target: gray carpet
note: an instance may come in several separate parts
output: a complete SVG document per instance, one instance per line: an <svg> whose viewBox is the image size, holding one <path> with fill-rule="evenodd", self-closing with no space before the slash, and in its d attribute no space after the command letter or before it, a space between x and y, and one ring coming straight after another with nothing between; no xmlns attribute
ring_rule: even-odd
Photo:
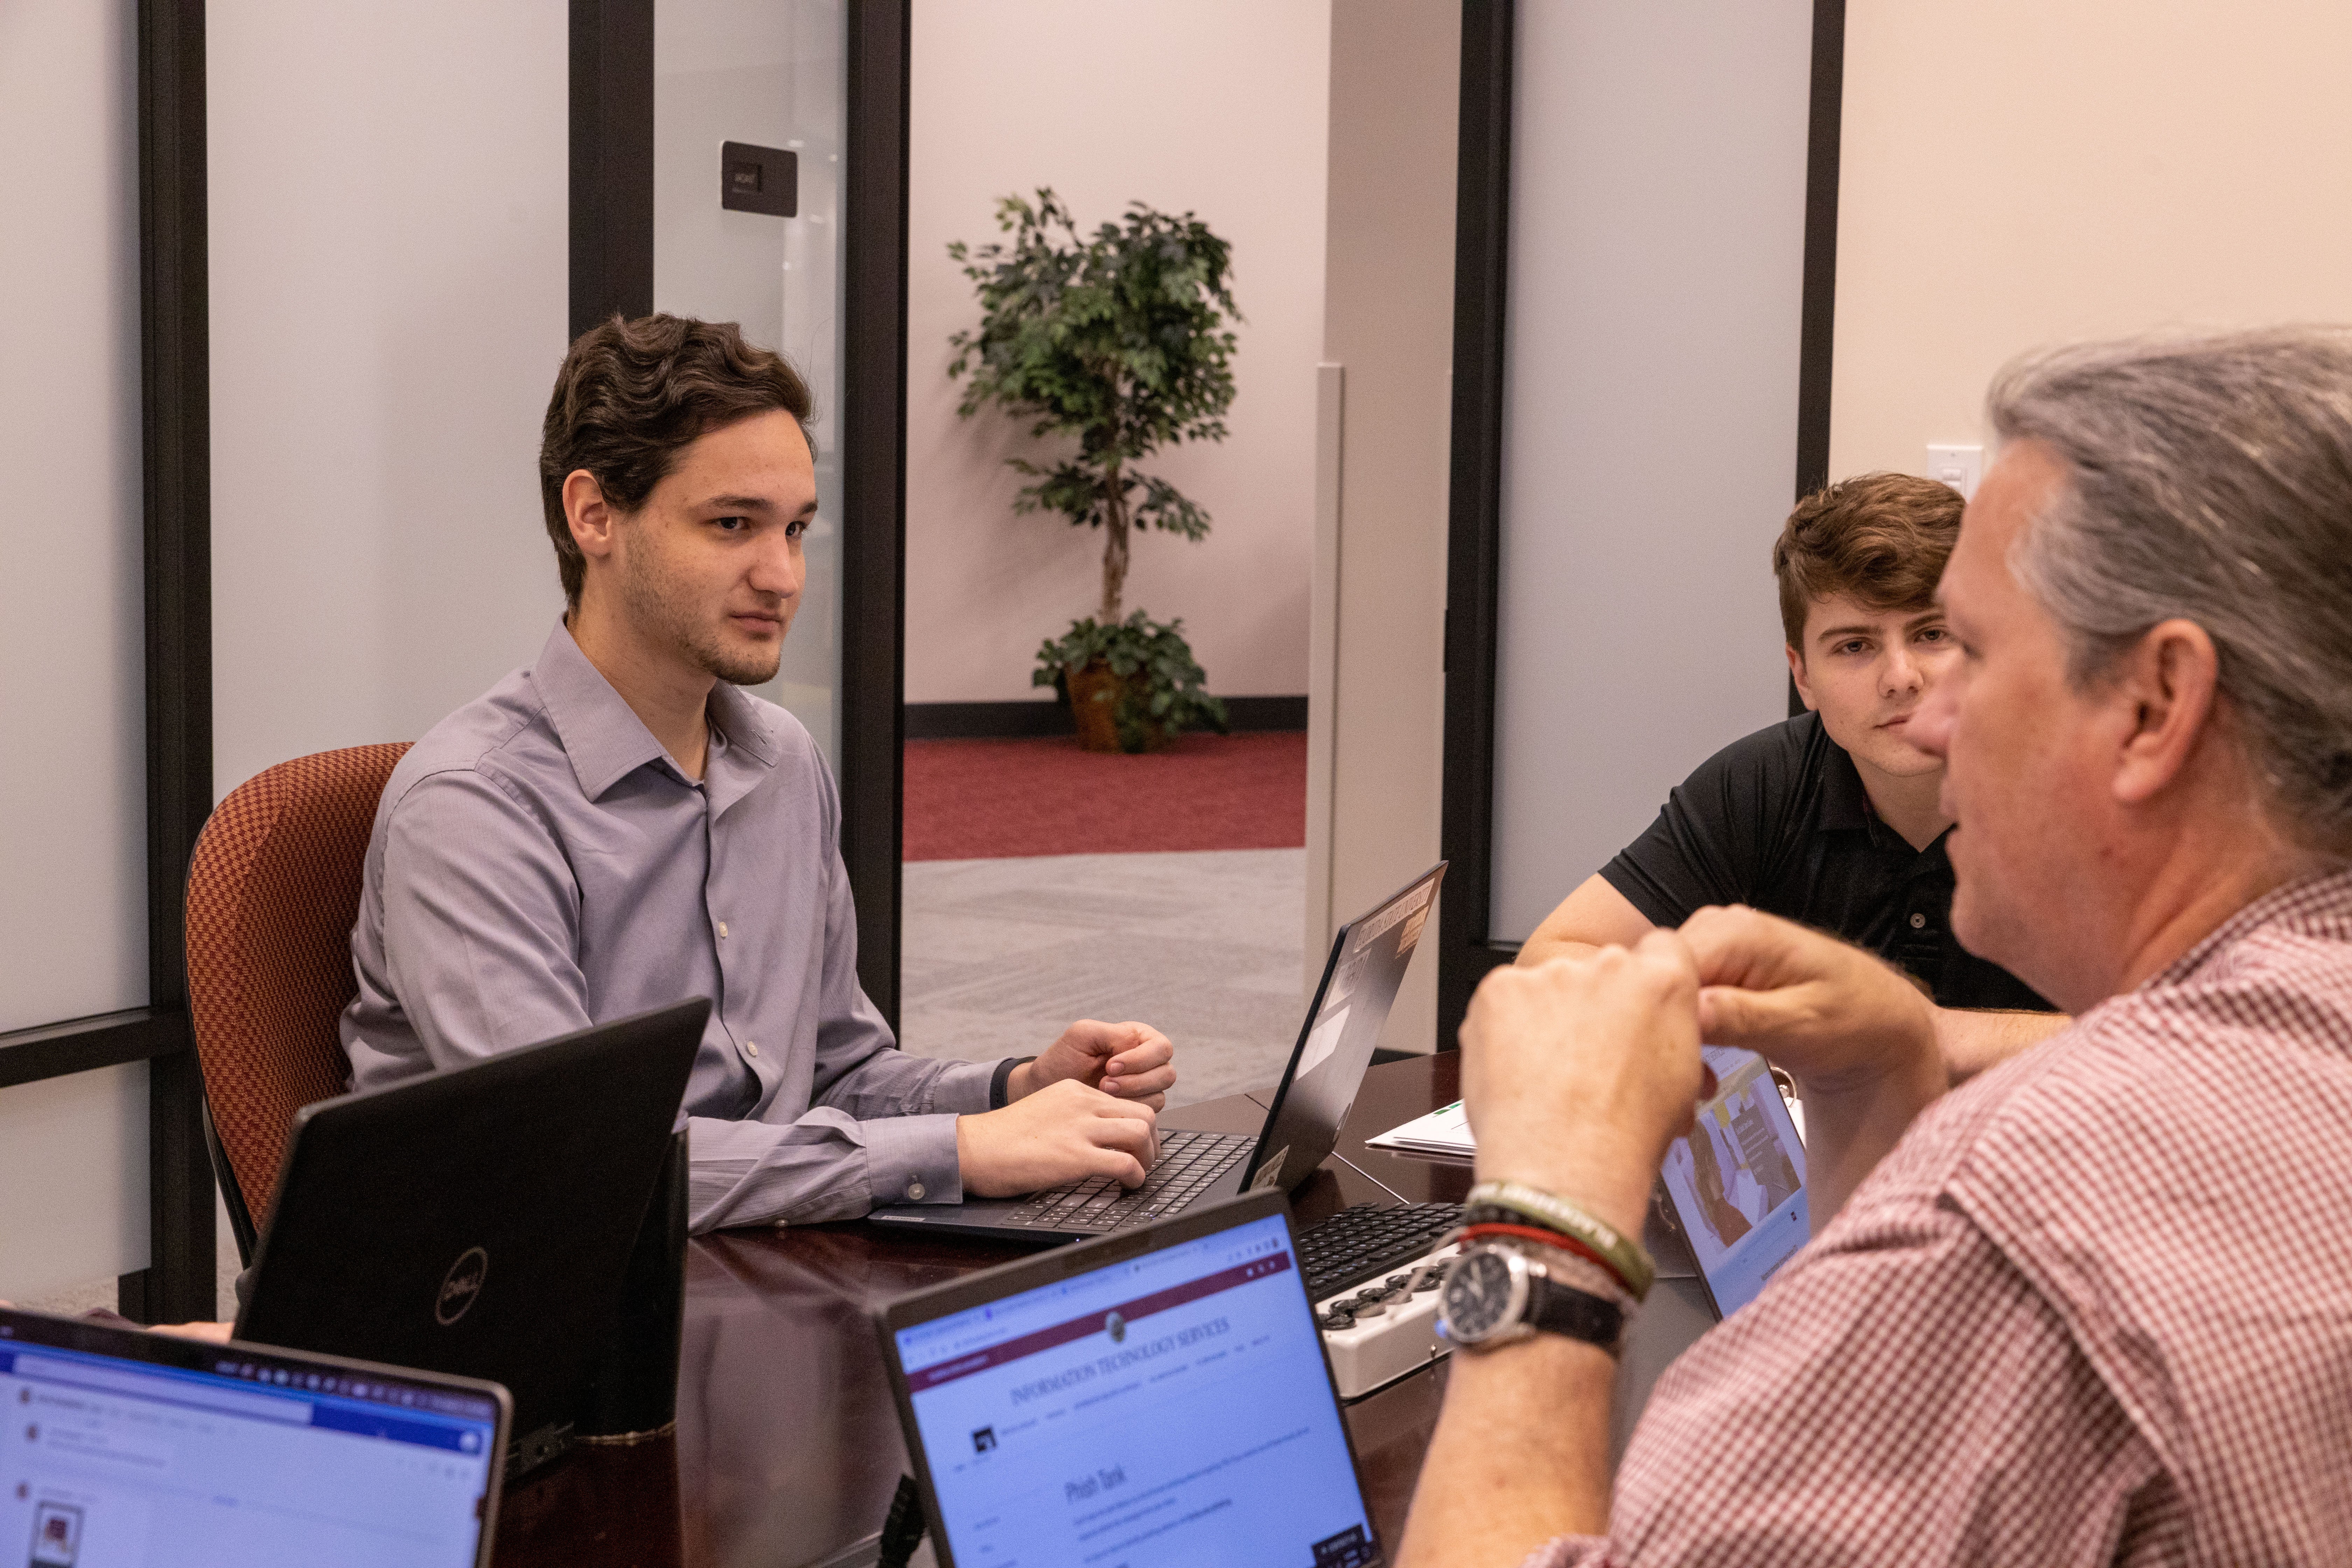
<svg viewBox="0 0 2352 1568"><path fill-rule="evenodd" d="M1036 1053L1075 1018L1134 1019L1156 1026L1176 1044L1179 1081L1170 1104L1188 1104L1270 1083L1277 1078L1300 1026L1305 851L1284 849L1075 856L908 863L903 869L902 1044L916 1054L978 1060Z"/></svg>

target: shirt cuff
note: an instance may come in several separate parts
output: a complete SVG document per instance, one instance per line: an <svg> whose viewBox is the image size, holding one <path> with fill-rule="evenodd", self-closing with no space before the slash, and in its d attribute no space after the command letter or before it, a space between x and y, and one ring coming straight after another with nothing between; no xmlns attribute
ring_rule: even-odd
<svg viewBox="0 0 2352 1568"><path fill-rule="evenodd" d="M991 1100L991 1085L999 1063L950 1060L939 1063L940 1069L919 1102L922 1111L978 1114L998 1108Z"/></svg>
<svg viewBox="0 0 2352 1568"><path fill-rule="evenodd" d="M859 1122L866 1155L870 1207L904 1203L954 1204L962 1201L954 1114L924 1114L878 1119Z"/></svg>
<svg viewBox="0 0 2352 1568"><path fill-rule="evenodd" d="M990 1085L989 1109L992 1110L1003 1109L1009 1102L1009 1078L1018 1067L1038 1059L1034 1056L1016 1058L1007 1058L998 1064Z"/></svg>

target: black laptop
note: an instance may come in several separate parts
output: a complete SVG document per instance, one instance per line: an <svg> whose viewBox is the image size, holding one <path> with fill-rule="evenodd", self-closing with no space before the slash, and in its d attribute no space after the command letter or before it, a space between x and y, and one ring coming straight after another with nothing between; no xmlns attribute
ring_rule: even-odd
<svg viewBox="0 0 2352 1568"><path fill-rule="evenodd" d="M160 1563L333 1564L338 1568L478 1568L490 1563L509 1415L508 1394L494 1384L233 1342L225 1345L20 1310L0 1313L0 1547L36 1568Z"/></svg>
<svg viewBox="0 0 2352 1568"><path fill-rule="evenodd" d="M877 1224L1057 1243L1150 1223L1244 1191L1297 1188L1328 1157L1360 1085L1415 947L1432 911L1447 863L1441 862L1339 931L1261 1132L1252 1135L1179 1131L1160 1134L1161 1155L1141 1187L1129 1191L1108 1177L1081 1181L1018 1198L973 1200L956 1205L894 1205L875 1209L869 1216Z"/></svg>
<svg viewBox="0 0 2352 1568"><path fill-rule="evenodd" d="M892 1301L877 1315L881 1344L939 1564L1117 1564L1126 1568L1370 1568L1382 1560L1280 1194L1261 1191L1137 1230L1003 1265Z"/></svg>
<svg viewBox="0 0 2352 1568"><path fill-rule="evenodd" d="M667 1152L710 1004L698 999L385 1088L318 1102L297 1112L236 1335L238 1340L496 1381L512 1392L515 1419L508 1468L518 1473L561 1451L583 1405L589 1372L610 1331L631 1250Z"/></svg>

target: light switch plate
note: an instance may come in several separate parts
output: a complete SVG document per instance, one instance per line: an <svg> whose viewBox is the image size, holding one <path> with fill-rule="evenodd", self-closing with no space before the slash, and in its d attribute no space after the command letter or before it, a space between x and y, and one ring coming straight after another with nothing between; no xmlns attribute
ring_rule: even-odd
<svg viewBox="0 0 2352 1568"><path fill-rule="evenodd" d="M1972 499L1982 474L1984 450L1982 445L1929 444L1927 448L1927 476L1947 485L1959 492L1964 499Z"/></svg>

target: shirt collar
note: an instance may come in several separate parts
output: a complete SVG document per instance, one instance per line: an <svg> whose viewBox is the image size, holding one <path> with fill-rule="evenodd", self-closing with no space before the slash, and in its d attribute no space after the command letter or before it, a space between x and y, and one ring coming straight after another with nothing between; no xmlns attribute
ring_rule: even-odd
<svg viewBox="0 0 2352 1568"><path fill-rule="evenodd" d="M1874 847L1896 847L1921 858L1913 865L1932 864L1932 858L1942 858L1944 844L1951 830L1948 826L1924 848L1916 850L1880 817L1870 802L1866 789L1848 752L1824 735L1823 740L1831 753L1822 770L1822 797L1817 824L1822 830L1849 830L1867 833Z"/></svg>
<svg viewBox="0 0 2352 1568"><path fill-rule="evenodd" d="M714 688L707 710L712 733L703 784L712 816L719 816L772 774L782 750L759 703L737 687L722 681Z"/></svg>
<svg viewBox="0 0 2352 1568"><path fill-rule="evenodd" d="M2240 909L2143 986L2186 982L2231 947L2273 923L2326 921L2340 925L2352 919L2352 870L2339 869L2317 873L2288 883L2257 898Z"/></svg>
<svg viewBox="0 0 2352 1568"><path fill-rule="evenodd" d="M1829 752L1822 772L1822 795L1818 824L1822 829L1871 831L1876 819L1870 806L1865 787L1849 753L1824 734L1823 740Z"/></svg>
<svg viewBox="0 0 2352 1568"><path fill-rule="evenodd" d="M572 765L583 795L593 802L639 766L667 760L667 751L610 683L578 647L567 626L559 619L530 671L530 679ZM722 681L712 689L708 716L725 742L714 741L707 777L724 756L729 783L723 791L714 789L714 808L720 809L747 791L756 777L736 779L738 760L773 768L780 750L755 702L739 689Z"/></svg>

